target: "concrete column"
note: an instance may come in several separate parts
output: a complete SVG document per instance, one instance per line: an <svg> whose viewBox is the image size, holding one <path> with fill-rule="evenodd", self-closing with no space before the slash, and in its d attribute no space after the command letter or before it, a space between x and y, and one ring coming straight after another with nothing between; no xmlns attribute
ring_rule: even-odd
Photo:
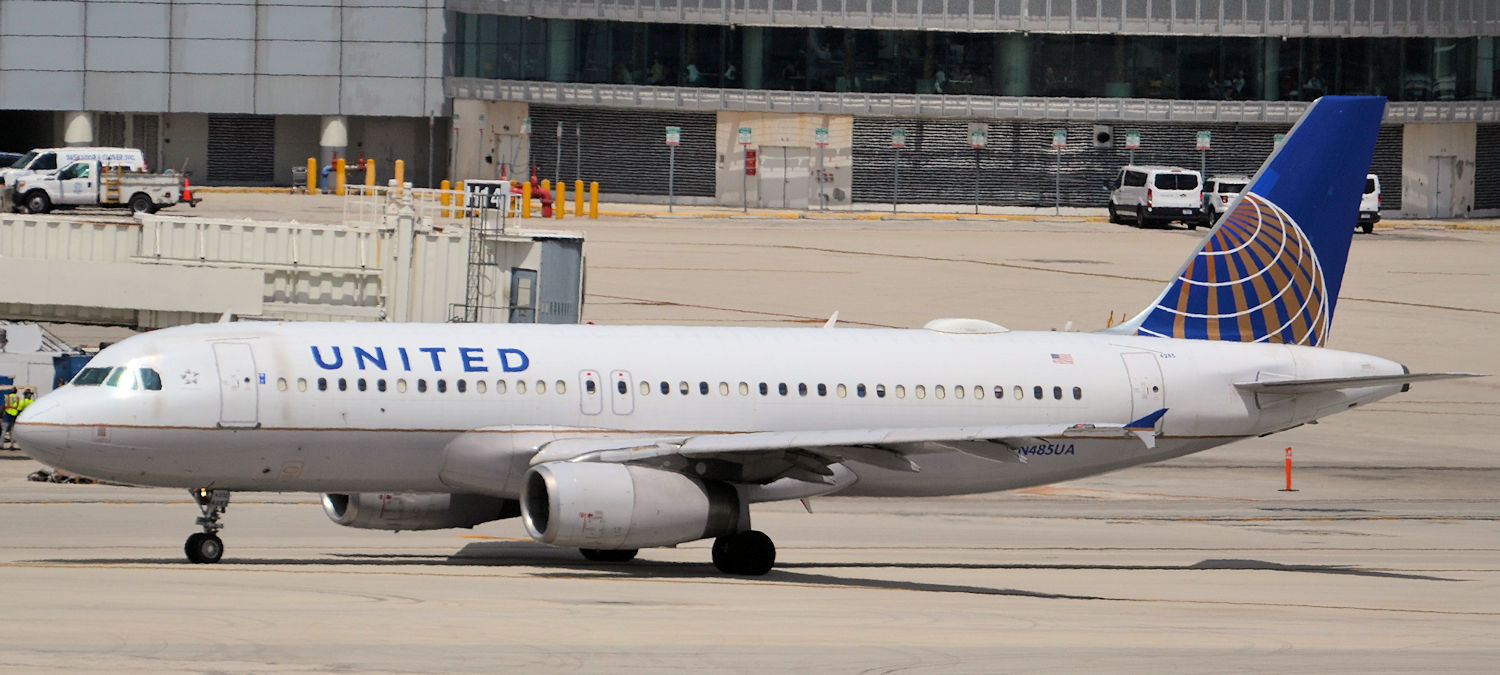
<svg viewBox="0 0 1500 675"><path fill-rule="evenodd" d="M331 164L335 153L347 159L348 133L348 124L346 116L325 116L321 118L320 131L320 141L319 166L326 166Z"/></svg>
<svg viewBox="0 0 1500 675"><path fill-rule="evenodd" d="M64 144L68 146L88 146L93 144L94 138L94 114L90 112L70 111L64 113Z"/></svg>
<svg viewBox="0 0 1500 675"><path fill-rule="evenodd" d="M755 26L741 27L742 35L742 54L740 71L744 89L763 89L764 59L764 28Z"/></svg>
<svg viewBox="0 0 1500 675"><path fill-rule="evenodd" d="M1278 100L1279 94L1279 83L1280 79L1279 68L1280 38L1262 38L1263 48L1262 94L1263 100L1272 101Z"/></svg>
<svg viewBox="0 0 1500 675"><path fill-rule="evenodd" d="M1030 55L1028 47L1028 36L1023 34L1009 33L1001 35L996 51L995 72L999 81L1000 94L1007 96L1026 96L1030 94Z"/></svg>
<svg viewBox="0 0 1500 675"><path fill-rule="evenodd" d="M577 28L576 21L561 19L549 19L547 23L547 60L548 66L547 77L549 81L558 82L578 81L578 77L574 74L575 66L576 40Z"/></svg>

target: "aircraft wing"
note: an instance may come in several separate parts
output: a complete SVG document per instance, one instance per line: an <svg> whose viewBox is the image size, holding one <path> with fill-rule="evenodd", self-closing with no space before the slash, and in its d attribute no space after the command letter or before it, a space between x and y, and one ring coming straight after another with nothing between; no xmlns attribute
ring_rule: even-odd
<svg viewBox="0 0 1500 675"><path fill-rule="evenodd" d="M1484 376L1484 374L1460 372L1440 372L1393 375L1364 376L1337 378L1310 379L1248 382L1236 383L1235 387L1241 390L1260 393L1293 395L1336 390L1401 384L1405 385L1415 382Z"/></svg>
<svg viewBox="0 0 1500 675"><path fill-rule="evenodd" d="M1015 452L1019 447L1040 443L1049 438L1138 438L1149 447L1154 446L1156 425L1166 409L1127 424L1031 424L964 427L929 427L712 433L654 438L597 438L556 440L543 445L531 461L532 465L555 461L586 461L651 464L676 469L705 460L732 464L733 481L764 482L785 477L822 481L834 476L828 465L848 460L861 462L892 470L917 472L921 468L911 456L944 452L960 452L992 461L1026 463L1025 456Z"/></svg>

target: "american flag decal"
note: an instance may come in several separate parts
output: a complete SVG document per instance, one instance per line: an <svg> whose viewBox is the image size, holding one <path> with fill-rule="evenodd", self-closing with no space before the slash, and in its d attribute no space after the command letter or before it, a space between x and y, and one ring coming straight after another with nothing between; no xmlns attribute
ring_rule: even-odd
<svg viewBox="0 0 1500 675"><path fill-rule="evenodd" d="M1073 355L1064 353L1064 354L1053 353L1051 356L1052 363L1063 365L1074 365Z"/></svg>

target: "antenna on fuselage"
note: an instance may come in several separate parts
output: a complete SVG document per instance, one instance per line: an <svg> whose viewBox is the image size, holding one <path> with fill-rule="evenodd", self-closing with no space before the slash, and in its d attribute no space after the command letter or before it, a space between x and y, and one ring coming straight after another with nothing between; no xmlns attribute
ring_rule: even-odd
<svg viewBox="0 0 1500 675"><path fill-rule="evenodd" d="M834 328L840 312L836 310L831 316L824 324L823 328L828 329Z"/></svg>

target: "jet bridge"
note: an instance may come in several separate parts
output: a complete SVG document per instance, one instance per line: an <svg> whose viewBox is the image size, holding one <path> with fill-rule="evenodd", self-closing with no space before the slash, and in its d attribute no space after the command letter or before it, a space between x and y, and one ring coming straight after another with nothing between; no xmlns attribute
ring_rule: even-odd
<svg viewBox="0 0 1500 675"><path fill-rule="evenodd" d="M501 226L490 212L464 208L454 192L446 202L430 191L394 187L370 189L352 197L362 208L346 209L346 222L339 225L147 215L128 221L0 213L0 260L10 281L0 305L0 319L117 325L145 329L214 321L227 312L241 317L283 320L546 322L577 322L582 311L583 237L580 233L526 230Z"/></svg>

